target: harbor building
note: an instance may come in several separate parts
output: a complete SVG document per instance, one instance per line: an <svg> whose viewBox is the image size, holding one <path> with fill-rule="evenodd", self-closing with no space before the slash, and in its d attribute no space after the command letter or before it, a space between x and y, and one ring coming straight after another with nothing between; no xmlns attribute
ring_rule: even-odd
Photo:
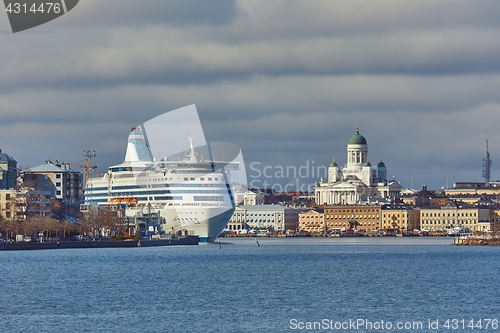
<svg viewBox="0 0 500 333"><path fill-rule="evenodd" d="M403 232L406 231L420 230L420 211L414 207L408 206L398 206L384 205L381 209L381 219L382 229L387 232L399 230Z"/></svg>
<svg viewBox="0 0 500 333"><path fill-rule="evenodd" d="M353 229L369 231L381 230L381 206L377 204L367 204L363 205L340 205L326 206L324 209L326 227L328 230L341 229Z"/></svg>
<svg viewBox="0 0 500 333"><path fill-rule="evenodd" d="M448 200L446 196L427 189L427 185L422 185L422 189L419 191L411 190L413 191L402 191L400 196L398 199L406 205L409 205L415 207L420 207L435 206L443 203Z"/></svg>
<svg viewBox="0 0 500 333"><path fill-rule="evenodd" d="M28 188L17 188L19 189L0 190L0 216L9 221L20 220L25 220L27 217L36 215L41 216L50 216L51 210L51 201L47 196L40 194L40 192L36 190Z"/></svg>
<svg viewBox="0 0 500 333"><path fill-rule="evenodd" d="M420 215L421 231L443 231L460 226L475 231L482 231L485 229L485 225L480 225L480 223L491 223L491 207L480 205L471 205L464 202L460 202L449 200L444 204L437 206L431 206L420 208Z"/></svg>
<svg viewBox="0 0 500 333"><path fill-rule="evenodd" d="M290 230L297 230L298 226L298 214L303 210L295 207L291 207L280 205L243 205L235 208L235 210L226 228L227 229L232 231L247 230L260 230L265 229L272 233L277 232L284 232Z"/></svg>
<svg viewBox="0 0 500 333"><path fill-rule="evenodd" d="M372 202L386 202L398 197L401 190L401 185L394 179L388 181L386 164L381 159L377 166L372 166L368 159L368 147L367 140L360 134L358 126L356 132L350 139L347 146L347 162L342 169L333 159L328 169L328 179L319 181L315 187L315 202L319 205L356 204Z"/></svg>
<svg viewBox="0 0 500 333"><path fill-rule="evenodd" d="M2 218L7 220L11 220L16 218L16 213L18 210L15 204L16 199L17 191L13 189L8 189L6 190L0 190L0 219Z"/></svg>
<svg viewBox="0 0 500 333"><path fill-rule="evenodd" d="M491 222L494 223L500 223L500 206L496 205L497 206L492 207L491 212Z"/></svg>
<svg viewBox="0 0 500 333"><path fill-rule="evenodd" d="M70 169L70 165L56 162L46 161L45 163L26 170L22 173L23 183L27 186L33 187L45 195L49 195L51 199L56 199L69 205L77 207L83 203L83 178L81 173Z"/></svg>
<svg viewBox="0 0 500 333"><path fill-rule="evenodd" d="M325 233L327 230L325 216L323 208L314 208L316 209L311 209L307 211L299 213L298 216L299 222L298 231L302 231L310 233Z"/></svg>
<svg viewBox="0 0 500 333"><path fill-rule="evenodd" d="M0 148L0 189L10 189L14 188L16 184L17 174L17 161L11 156L5 153L4 154Z"/></svg>

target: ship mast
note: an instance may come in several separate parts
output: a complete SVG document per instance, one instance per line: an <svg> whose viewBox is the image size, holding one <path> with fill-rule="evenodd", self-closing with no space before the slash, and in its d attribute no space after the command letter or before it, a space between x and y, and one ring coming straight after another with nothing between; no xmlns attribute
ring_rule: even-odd
<svg viewBox="0 0 500 333"><path fill-rule="evenodd" d="M188 135L188 139L190 144L189 161L192 162L197 162L195 149L194 148L193 142L194 138L193 137Z"/></svg>

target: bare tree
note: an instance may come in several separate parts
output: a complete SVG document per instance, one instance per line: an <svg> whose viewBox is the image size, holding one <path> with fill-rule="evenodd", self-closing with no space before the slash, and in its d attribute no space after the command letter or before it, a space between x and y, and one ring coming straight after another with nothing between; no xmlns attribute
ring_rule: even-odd
<svg viewBox="0 0 500 333"><path fill-rule="evenodd" d="M101 209L98 214L99 221L98 225L101 230L108 230L111 234L115 234L119 230L124 230L124 219L122 210L117 210Z"/></svg>
<svg viewBox="0 0 500 333"><path fill-rule="evenodd" d="M2 236L6 236L7 228L7 222L5 218L4 217L4 210L0 205L0 234L1 232Z"/></svg>

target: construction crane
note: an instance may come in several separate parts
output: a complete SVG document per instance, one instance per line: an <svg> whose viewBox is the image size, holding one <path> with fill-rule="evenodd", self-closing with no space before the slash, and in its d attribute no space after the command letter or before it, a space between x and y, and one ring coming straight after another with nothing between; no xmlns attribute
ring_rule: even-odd
<svg viewBox="0 0 500 333"><path fill-rule="evenodd" d="M87 160L85 164L67 163L62 163L60 164L74 167L79 167L84 169L84 183L86 187L89 178L89 175L91 170L95 170L97 167L97 165L90 165L88 161Z"/></svg>
<svg viewBox="0 0 500 333"><path fill-rule="evenodd" d="M85 169L85 183L86 185L89 178L89 169L92 170L96 169L97 167L97 165L91 165L90 162L92 157L96 157L96 153L95 150L83 150L83 155L86 156L84 171Z"/></svg>

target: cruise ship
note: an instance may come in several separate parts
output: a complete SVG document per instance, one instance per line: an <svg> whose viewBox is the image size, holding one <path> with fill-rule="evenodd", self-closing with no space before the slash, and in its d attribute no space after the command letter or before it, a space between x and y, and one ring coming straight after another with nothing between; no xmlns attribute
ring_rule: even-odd
<svg viewBox="0 0 500 333"><path fill-rule="evenodd" d="M126 216L133 216L146 206L160 212L161 220L161 228L165 233L195 235L199 236L201 242L213 242L225 228L233 213L235 205L231 185L231 172L237 172L240 163L233 160L229 162L221 161L214 161L211 157L211 145L194 148L193 138L188 136L190 150L166 158L158 159L153 158L145 129L143 125L133 128L129 135L124 163L109 167L108 171L103 175L89 179L85 196L86 204L95 206L120 201L120 199L133 199L135 205L129 205L126 209ZM211 158L203 160L202 150Z"/></svg>

